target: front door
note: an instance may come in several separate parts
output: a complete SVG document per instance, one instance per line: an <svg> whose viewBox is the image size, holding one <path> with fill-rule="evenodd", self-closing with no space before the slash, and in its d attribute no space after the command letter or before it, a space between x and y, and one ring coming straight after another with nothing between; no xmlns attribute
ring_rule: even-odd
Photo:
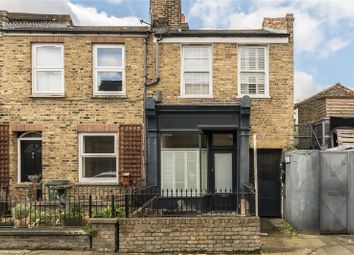
<svg viewBox="0 0 354 255"><path fill-rule="evenodd" d="M20 140L20 182L26 182L30 181L28 177L32 175L39 175L41 178L42 172L42 141L40 140L28 140L22 139L24 140Z"/></svg>
<svg viewBox="0 0 354 255"><path fill-rule="evenodd" d="M235 140L235 136L232 134L213 134L209 137L211 138L210 143L210 167L210 181L209 186L211 191L217 193L229 193L234 191L234 187L235 167L234 159L235 153L235 146L234 148Z"/></svg>
<svg viewBox="0 0 354 255"><path fill-rule="evenodd" d="M233 158L233 153L231 152L220 152L215 151L213 152L214 170L214 189L217 193L221 192L223 193L232 192L232 176L233 162L232 164Z"/></svg>

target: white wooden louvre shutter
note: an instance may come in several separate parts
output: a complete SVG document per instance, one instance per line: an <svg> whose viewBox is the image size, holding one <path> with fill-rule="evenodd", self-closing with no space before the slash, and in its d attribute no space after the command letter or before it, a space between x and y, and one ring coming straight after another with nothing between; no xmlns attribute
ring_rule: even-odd
<svg viewBox="0 0 354 255"><path fill-rule="evenodd" d="M175 157L175 162L174 160L175 168L175 172L174 170L175 178L175 190L178 190L178 192L185 189L185 184L186 180L185 173L186 169L185 164L186 160L185 157L185 152L183 151L176 151L175 153L174 151Z"/></svg>
<svg viewBox="0 0 354 255"><path fill-rule="evenodd" d="M265 48L261 47L260 48L254 47L240 47L240 70L241 68L240 75L240 86L241 94L265 94Z"/></svg>
<svg viewBox="0 0 354 255"><path fill-rule="evenodd" d="M177 195L181 195L181 190L185 195L186 188L188 191L193 190L193 194L197 189L199 192L199 150L173 151L164 151L163 149L162 154L161 163L161 187L167 196L167 188L169 191L169 195L176 195L176 191L178 192Z"/></svg>
<svg viewBox="0 0 354 255"><path fill-rule="evenodd" d="M199 186L199 151L188 151L190 152L186 152L186 171L187 177L186 188L189 192L190 191L192 190L193 194L195 194L195 190L198 190Z"/></svg>
<svg viewBox="0 0 354 255"><path fill-rule="evenodd" d="M172 151L162 151L161 164L161 188L165 191L174 189L174 152Z"/></svg>

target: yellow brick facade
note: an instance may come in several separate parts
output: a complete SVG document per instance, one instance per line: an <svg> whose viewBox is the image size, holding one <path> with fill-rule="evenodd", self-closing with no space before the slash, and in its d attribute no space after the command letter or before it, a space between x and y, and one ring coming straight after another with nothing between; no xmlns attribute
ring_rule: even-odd
<svg viewBox="0 0 354 255"><path fill-rule="evenodd" d="M17 138L19 133L14 131L25 124L42 130L42 152L43 176L44 180L53 179L67 179L73 182L78 181L79 170L78 159L78 134L83 125L102 125L103 129L108 126L108 130L118 133L119 125L126 124L143 125L144 57L144 40L142 36L115 36L115 38L102 36L98 37L73 35L63 36L64 54L65 98L31 98L32 80L32 69L31 36L23 36L5 35L0 38L1 54L0 97L1 111L1 124L6 123L10 125L10 183L17 183ZM125 59L126 97L93 98L93 92L92 64L93 60L92 50L93 43L98 41L125 44Z"/></svg>
<svg viewBox="0 0 354 255"><path fill-rule="evenodd" d="M285 44L272 44L268 45L269 53L269 90L270 98L260 99L253 98L251 109L251 134L257 134L258 148L273 148L288 149L293 146L293 55L293 43L287 43ZM181 48L183 44L175 43L161 43L159 60L160 64L160 82L156 85L149 88L148 93L150 95L158 91L162 92L162 103L171 104L191 104L214 103L238 103L240 99L238 97L238 68L237 64L238 60L238 44L226 43L215 43L211 44L212 50L212 98L181 98L180 88L181 86Z"/></svg>

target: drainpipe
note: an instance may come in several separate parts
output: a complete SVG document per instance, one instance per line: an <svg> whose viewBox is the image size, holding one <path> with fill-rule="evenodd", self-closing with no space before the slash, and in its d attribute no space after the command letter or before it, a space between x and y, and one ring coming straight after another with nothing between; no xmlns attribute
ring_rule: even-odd
<svg viewBox="0 0 354 255"><path fill-rule="evenodd" d="M155 52L156 58L156 79L148 83L148 78L147 61L147 57L148 39L150 35L150 32L145 36L144 41L144 117L143 115L144 121L143 119L144 125L144 165L145 173L148 167L148 150L147 137L146 116L145 105L147 94L147 87L158 84L160 80L159 59L159 42L163 39L163 35L160 35L156 42L157 43ZM146 183L146 174L145 176L145 185Z"/></svg>
<svg viewBox="0 0 354 255"><path fill-rule="evenodd" d="M160 35L156 42L157 43L155 51L156 61L155 59L156 65L156 75L155 73L156 79L152 81L149 83L145 83L146 88L147 87L149 86L158 84L160 80L160 75L159 58L159 44L161 40L162 42L163 36L164 35Z"/></svg>
<svg viewBox="0 0 354 255"><path fill-rule="evenodd" d="M148 78L147 61L147 50L149 34L151 34L148 32L144 38L144 82L143 101L144 105L143 116L143 123L144 135L143 139L144 145L144 167L142 175L144 178L144 187L146 183L146 179L147 159L147 137L146 118L145 104L147 92L147 86L146 86Z"/></svg>

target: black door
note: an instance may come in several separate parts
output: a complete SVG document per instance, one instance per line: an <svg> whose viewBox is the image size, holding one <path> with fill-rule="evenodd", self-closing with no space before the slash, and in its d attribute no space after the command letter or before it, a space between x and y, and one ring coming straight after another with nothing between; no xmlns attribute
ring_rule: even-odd
<svg viewBox="0 0 354 255"><path fill-rule="evenodd" d="M42 175L42 144L41 140L22 140L20 141L21 151L21 182L27 182L29 181L28 176L31 175Z"/></svg>
<svg viewBox="0 0 354 255"><path fill-rule="evenodd" d="M257 150L258 170L258 191L259 197L258 201L259 205L259 216L264 217L281 217L281 179L280 181L281 173L281 169L280 165L281 161L281 155L282 151L274 149L261 149ZM251 150L250 159L250 178L253 183L254 178L253 177L254 173L253 162L253 150Z"/></svg>

